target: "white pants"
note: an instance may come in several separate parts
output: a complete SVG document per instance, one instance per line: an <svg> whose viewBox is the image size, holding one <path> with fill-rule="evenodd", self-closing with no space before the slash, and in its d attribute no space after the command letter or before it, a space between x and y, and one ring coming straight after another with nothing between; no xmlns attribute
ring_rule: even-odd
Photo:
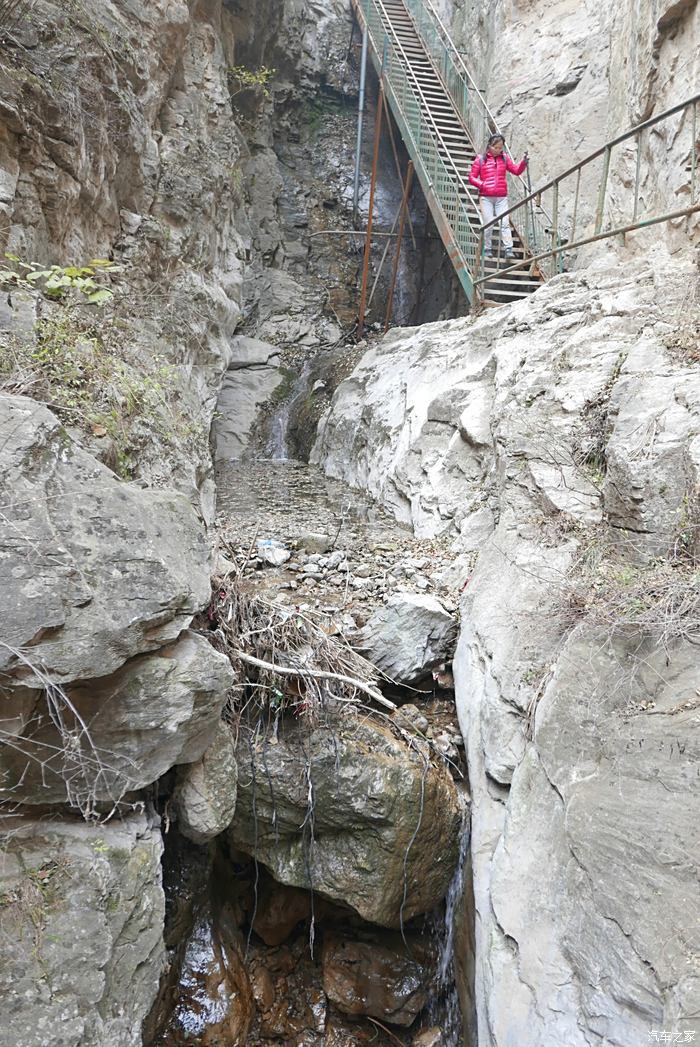
<svg viewBox="0 0 700 1047"><path fill-rule="evenodd" d="M509 206L508 197L482 196L480 199L482 218L484 224L492 219L501 215ZM498 224L500 228L501 242L505 251L512 251L513 243L509 217L505 216ZM484 250L487 254L491 252L493 230L497 226L492 226L484 231Z"/></svg>

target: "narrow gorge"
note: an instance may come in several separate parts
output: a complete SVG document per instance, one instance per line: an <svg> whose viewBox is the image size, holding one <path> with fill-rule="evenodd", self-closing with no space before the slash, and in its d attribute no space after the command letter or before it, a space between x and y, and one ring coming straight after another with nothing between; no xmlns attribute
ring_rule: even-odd
<svg viewBox="0 0 700 1047"><path fill-rule="evenodd" d="M700 656L700 173L700 7L695 0L624 0L614 8L541 0L0 0L0 700L0 983L2 1047L617 1047L700 1041ZM530 167L514 188L516 258L490 260L470 213L469 166L496 127ZM458 134L445 131L443 91L459 115ZM471 105L479 107L483 140L469 142Z"/></svg>

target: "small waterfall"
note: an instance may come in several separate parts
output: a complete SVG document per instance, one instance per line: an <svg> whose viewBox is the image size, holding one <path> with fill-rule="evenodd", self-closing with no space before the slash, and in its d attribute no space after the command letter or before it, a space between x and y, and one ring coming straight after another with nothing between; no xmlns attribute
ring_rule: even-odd
<svg viewBox="0 0 700 1047"><path fill-rule="evenodd" d="M464 1024L457 991L454 955L456 928L460 907L464 907L464 894L470 842L470 808L465 803L458 864L446 896L444 917L435 928L439 948L435 997L430 1005L431 1019L442 1029L442 1047L464 1047Z"/></svg>
<svg viewBox="0 0 700 1047"><path fill-rule="evenodd" d="M308 394L309 376L311 368L311 360L306 359L301 371L293 386L289 396L284 401L270 423L270 435L265 450L265 457L274 461L288 461L294 456L290 454L290 448L288 439L290 421L294 407L300 400Z"/></svg>

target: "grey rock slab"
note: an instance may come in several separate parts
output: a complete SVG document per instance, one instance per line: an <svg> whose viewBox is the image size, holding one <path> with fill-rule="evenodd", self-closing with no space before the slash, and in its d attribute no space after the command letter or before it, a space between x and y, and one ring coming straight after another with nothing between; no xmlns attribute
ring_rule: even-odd
<svg viewBox="0 0 700 1047"><path fill-rule="evenodd" d="M429 911L442 899L454 873L461 820L460 806L454 782L442 765L429 765L426 774L424 757L385 727L349 715L341 720L313 727L301 722L284 722L277 739L256 740L242 731L237 752L239 771L237 812L229 833L232 843L261 860L280 883L309 888L358 912L366 920L387 927L397 927L417 914ZM313 816L309 811L309 789L313 797ZM404 861L406 870L406 902L404 898Z"/></svg>
<svg viewBox="0 0 700 1047"><path fill-rule="evenodd" d="M0 396L0 497L5 518L0 539L0 584L4 605L3 643L0 647L0 669L36 684L32 672L15 651L59 682L107 675L136 654L154 649L174 639L209 601L208 553L202 528L188 500L174 492L145 490L123 482L73 442L53 414L45 407L23 397Z"/></svg>
<svg viewBox="0 0 700 1047"><path fill-rule="evenodd" d="M229 726L220 722L217 726L214 740L197 762L178 768L176 785L173 795L173 802L179 828L183 835L197 844L202 844L215 837L229 826L235 813L238 774L232 732Z"/></svg>
<svg viewBox="0 0 700 1047"><path fill-rule="evenodd" d="M238 336L232 339L230 360L228 366L228 370L238 370L244 368L271 366L276 366L279 358L279 348L255 338L244 336Z"/></svg>
<svg viewBox="0 0 700 1047"><path fill-rule="evenodd" d="M250 339L243 339L245 345L239 348L233 367L226 371L219 394L214 430L217 460L229 460L238 458L248 444L252 429L262 404L267 401L282 380L282 376L278 367L279 358L272 346Z"/></svg>
<svg viewBox="0 0 700 1047"><path fill-rule="evenodd" d="M109 676L65 687L65 697L53 695L52 716L45 696L36 692L34 709L11 746L3 747L0 762L0 796L29 803L76 802L85 807L91 798L112 802L124 793L151 784L174 765L196 761L216 737L220 715L234 677L228 658L216 652L204 637L188 631L173 644L151 654L137 657ZM56 727L57 716L72 730L68 739L62 739ZM86 730L75 729L82 722Z"/></svg>
<svg viewBox="0 0 700 1047"><path fill-rule="evenodd" d="M0 936L0 998L3 1016L2 1043L19 1047L105 1047L141 1047L141 1024L156 995L165 956L163 940L164 898L161 883L161 838L159 830L150 829L143 815L132 815L105 825L17 819L3 825L4 842L0 878L2 932Z"/></svg>
<svg viewBox="0 0 700 1047"><path fill-rule="evenodd" d="M390 596L383 607L374 612L356 641L357 648L384 673L396 682L409 684L415 682L440 663L451 660L457 636L457 626L453 616L435 597L416 593L400 592Z"/></svg>
<svg viewBox="0 0 700 1047"><path fill-rule="evenodd" d="M640 1035L642 1023L663 1025L670 1017L683 1028L690 1028L700 1000L700 985L692 971L693 957L700 953L700 932L691 914L700 910L697 870L700 836L696 814L700 797L696 770L700 756L700 706L697 693L697 649L681 641L661 648L637 635L611 637L587 626L572 635L537 714L536 739L544 768L565 803L567 843L575 859L576 879L587 884L582 907L596 917L589 926L572 923L565 927L567 946L579 965L590 1011L599 1011L600 1001L595 990L601 927L605 927L603 953L613 972L620 971L615 1006L609 1000L605 1009L608 1029L622 1040L619 1029L625 1013L643 1012L629 1031ZM575 881L569 891L577 898ZM638 671L629 672L636 659Z"/></svg>

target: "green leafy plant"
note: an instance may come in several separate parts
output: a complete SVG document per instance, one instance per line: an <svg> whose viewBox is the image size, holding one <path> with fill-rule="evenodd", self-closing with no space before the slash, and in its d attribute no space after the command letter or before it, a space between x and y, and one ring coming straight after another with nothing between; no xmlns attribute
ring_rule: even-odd
<svg viewBox="0 0 700 1047"><path fill-rule="evenodd" d="M229 83L232 97L247 90L260 89L265 98L269 96L268 84L277 70L265 66L261 66L254 70L250 70L243 66L235 65L228 68Z"/></svg>
<svg viewBox="0 0 700 1047"><path fill-rule="evenodd" d="M113 274L121 268L107 259L92 259L88 264L81 266L65 266L53 265L47 268L41 266L37 263L23 261L19 256L6 252L5 257L11 265L0 266L0 286L40 290L47 298L62 300L72 292L76 292L87 303L101 306L113 298L113 291L102 282L106 274Z"/></svg>

